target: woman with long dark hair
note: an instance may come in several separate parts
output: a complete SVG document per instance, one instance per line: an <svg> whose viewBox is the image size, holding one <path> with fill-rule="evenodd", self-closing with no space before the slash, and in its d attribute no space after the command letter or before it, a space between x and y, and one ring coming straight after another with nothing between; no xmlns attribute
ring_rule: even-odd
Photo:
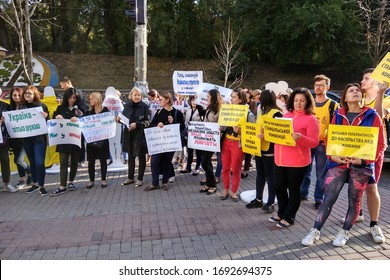
<svg viewBox="0 0 390 280"><path fill-rule="evenodd" d="M10 143L10 147L12 148L14 156L14 162L17 167L19 177L20 177L18 184L16 186L17 188L21 188L27 185L27 186L31 185L32 181L30 166L24 161L26 153L23 146L23 138L14 138ZM10 110L18 110L23 108L22 100L23 90L19 87L13 87L10 92Z"/></svg>
<svg viewBox="0 0 390 280"><path fill-rule="evenodd" d="M263 128L259 136L261 140L261 156L255 156L256 170L256 198L245 206L250 209L255 208L260 208L269 213L274 212L275 194L273 181L275 163L274 162L274 143L269 142L264 140ZM282 117L281 109L276 105L276 96L274 92L269 90L263 90L260 96L260 110L257 121L261 124L264 117L272 117L270 118ZM266 203L264 205L263 194L265 186L267 182L268 190L268 198Z"/></svg>
<svg viewBox="0 0 390 280"><path fill-rule="evenodd" d="M209 151L203 151L202 160L201 164L206 176L205 186L198 192L205 193L208 195L214 194L217 189L216 183L217 184L214 174L211 159L214 153ZM222 101L220 91L213 89L208 92L207 96L208 102L208 106L205 115L204 122L211 122L218 123L219 114L221 106Z"/></svg>
<svg viewBox="0 0 390 280"><path fill-rule="evenodd" d="M81 151L81 147L73 144L61 144L56 146L56 152L58 152L60 156L60 186L55 191L51 192L50 196L55 196L60 195L64 193L68 190L71 191L75 190L75 186L73 182L75 178L77 172L80 155ZM59 105L53 115L53 118L58 119L68 119L73 122L77 122L79 117L81 117L85 112L84 108L81 105L81 98L79 94L75 88L68 88L64 93L63 99L61 105ZM70 166L69 183L67 183L68 178L68 174L69 158L71 162Z"/></svg>

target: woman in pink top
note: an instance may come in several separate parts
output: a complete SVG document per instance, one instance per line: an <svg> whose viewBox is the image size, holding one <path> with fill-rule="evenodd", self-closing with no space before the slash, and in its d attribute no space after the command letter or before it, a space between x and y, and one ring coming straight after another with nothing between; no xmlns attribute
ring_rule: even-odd
<svg viewBox="0 0 390 280"><path fill-rule="evenodd" d="M293 126L292 138L296 141L296 146L288 146L275 144L274 151L275 166L274 173L274 186L278 202L278 211L276 216L270 217L268 221L276 223L279 228L286 228L294 224L296 214L300 205L300 187L304 177L305 173L311 162L311 149L317 146L319 142L319 124L314 114L313 107L314 101L312 95L308 89L304 88L296 88L291 94L286 105L288 112L283 115L283 118L292 118Z"/></svg>

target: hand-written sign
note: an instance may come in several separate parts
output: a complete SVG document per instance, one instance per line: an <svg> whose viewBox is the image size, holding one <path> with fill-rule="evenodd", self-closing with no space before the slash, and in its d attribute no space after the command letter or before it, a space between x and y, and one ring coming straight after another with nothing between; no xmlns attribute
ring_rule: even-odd
<svg viewBox="0 0 390 280"><path fill-rule="evenodd" d="M174 71L172 78L173 80L173 88L175 93L183 95L192 95L196 94L199 90L199 87L202 85L203 81L203 72L201 71Z"/></svg>
<svg viewBox="0 0 390 280"><path fill-rule="evenodd" d="M245 105L226 104L222 104L219 115L218 124L221 126L237 126L244 121L246 121L246 119L248 112L248 107Z"/></svg>
<svg viewBox="0 0 390 280"><path fill-rule="evenodd" d="M292 119L290 118L282 118L262 117L262 125L264 132L264 140L274 143L289 146L294 146L296 145L295 141L292 137L293 130Z"/></svg>
<svg viewBox="0 0 390 280"><path fill-rule="evenodd" d="M116 129L115 114L114 112L107 112L98 114L91 115L80 118L81 128L86 141L88 143L94 142L100 140L108 139L114 137L116 133Z"/></svg>
<svg viewBox="0 0 390 280"><path fill-rule="evenodd" d="M390 52L387 53L387 54L381 61L377 66L373 72L374 73L371 73L370 77L381 83L383 82L387 82L390 83Z"/></svg>
<svg viewBox="0 0 390 280"><path fill-rule="evenodd" d="M102 107L106 107L111 111L118 112L122 112L124 108L124 107L121 100L118 98L113 97L109 96L106 96L102 104Z"/></svg>
<svg viewBox="0 0 390 280"><path fill-rule="evenodd" d="M355 157L363 159L371 160L375 160L378 141L379 128L377 127L352 126L348 125L338 125L330 124L328 130L327 147L326 154L329 155Z"/></svg>
<svg viewBox="0 0 390 280"><path fill-rule="evenodd" d="M47 126L45 118L41 115L42 107L36 107L34 108L26 109L4 112L3 113L5 123L8 133L11 138L22 138L35 136L45 134L47 134Z"/></svg>
<svg viewBox="0 0 390 280"><path fill-rule="evenodd" d="M79 122L73 122L68 119L54 119L47 122L48 128L48 132L49 146L52 146L62 144L71 144L79 146L81 149L81 127Z"/></svg>
<svg viewBox="0 0 390 280"><path fill-rule="evenodd" d="M261 156L261 141L258 137L258 134L260 134L260 124L258 123L253 123L245 122L241 127L241 141L242 151L245 153L258 156Z"/></svg>
<svg viewBox="0 0 390 280"><path fill-rule="evenodd" d="M217 123L205 122L189 122L188 129L188 147L193 149L214 152L220 152L220 128Z"/></svg>
<svg viewBox="0 0 390 280"><path fill-rule="evenodd" d="M181 151L182 149L180 134L180 124L173 124L169 125L165 125L163 128L157 127L153 127L144 129L145 136L147 144L149 154L152 155L158 154L166 152Z"/></svg>
<svg viewBox="0 0 390 280"><path fill-rule="evenodd" d="M215 89L219 91L224 102L225 103L230 103L230 96L232 92L232 89L227 88L213 84L207 83L203 83L198 92L197 93L197 98L195 99L195 103L204 107L208 107L208 100L207 95L209 90Z"/></svg>

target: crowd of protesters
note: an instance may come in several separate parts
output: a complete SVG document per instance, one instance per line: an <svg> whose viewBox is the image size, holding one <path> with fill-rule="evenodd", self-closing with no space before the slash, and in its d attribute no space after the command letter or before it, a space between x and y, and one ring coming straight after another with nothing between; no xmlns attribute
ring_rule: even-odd
<svg viewBox="0 0 390 280"><path fill-rule="evenodd" d="M167 191L174 180L176 166L180 173L196 176L204 172L205 178L199 182L202 187L198 192L210 195L216 193L221 178L223 188L220 200L240 201L240 182L249 176L249 169L254 158L256 173L256 195L246 206L249 210L259 208L267 213L275 213L267 219L277 227L283 229L293 226L302 201L309 198L312 164L315 168L316 181L313 194L315 202L314 207L318 212L313 227L301 243L308 246L319 240L321 231L344 184L348 182L348 203L342 228L333 242L333 246L344 246L350 237L349 232L354 223L363 221L362 208L364 191L367 195L367 202L370 215L370 232L376 244L385 242L385 238L378 224L380 208L380 197L377 185L381 172L384 152L387 146L384 125L387 110L383 110L382 102L387 85L378 83L369 76L373 69L368 69L364 74L362 82L347 84L341 96L340 104L328 98L326 94L330 87L330 79L324 75L314 76L314 92L301 86L285 92L275 92L269 89L235 88L230 95L230 104L247 106L246 122L260 124L261 156L244 153L242 149L241 124L220 128L221 152L202 151L187 147L186 141L182 141L183 149L176 152L172 151L149 155L144 130L150 127L162 127L177 123L181 132L186 131L191 121L218 123L220 112L224 102L220 92L214 88L207 93L207 106L197 105L196 96L190 96L188 100L167 91L159 92L153 89L148 92L148 100L144 102L142 90L135 87L130 91L122 115L129 120L128 127L123 126L122 137L123 152L127 153L126 162L128 166L127 177L121 186L143 187L145 169L150 165L152 177L152 184L144 187L145 192L160 189ZM101 187L107 188L107 162L110 158L109 140L105 139L80 146L72 144L61 144L56 147L60 160L60 182L58 188L48 193L45 187L45 161L47 137L43 135L11 139L4 123L3 112L35 108L47 121L50 115L47 106L42 102L40 93L36 87L28 86L24 88L16 87L10 89L10 102L0 101L0 120L3 141L0 145L0 158L2 178L6 190L13 193L27 186L27 193L39 192L43 196L57 196L76 189L75 179L80 161L87 157L89 180L85 188L92 189L95 185L96 160L100 161ZM328 129L330 124L342 126L358 126L377 127L379 132L375 159L371 160L350 156L326 155ZM89 109L81 92L75 89L68 78L62 82L69 84L65 89L61 103L54 112L53 118L77 122L81 117L108 112L108 108L104 107L101 92L89 93ZM291 118L293 131L291 135L296 145L273 143L264 139L263 118ZM19 178L15 186L11 184L9 148L12 148ZM266 183L268 194L267 200L262 200ZM138 158L138 172L135 178L136 158ZM215 157L217 162L215 171L213 163ZM194 155L196 155L195 166L193 169ZM118 115L116 122L122 121ZM25 162L26 154L29 164Z"/></svg>

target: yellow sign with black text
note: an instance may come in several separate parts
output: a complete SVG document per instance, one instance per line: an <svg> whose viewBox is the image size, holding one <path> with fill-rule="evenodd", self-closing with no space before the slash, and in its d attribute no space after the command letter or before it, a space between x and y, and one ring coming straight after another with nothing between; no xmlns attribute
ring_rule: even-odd
<svg viewBox="0 0 390 280"><path fill-rule="evenodd" d="M264 140L277 144L289 146L294 146L296 145L295 141L292 137L293 130L292 119L290 118L282 118L262 117L262 125L264 133Z"/></svg>
<svg viewBox="0 0 390 280"><path fill-rule="evenodd" d="M261 156L261 140L257 137L260 133L260 124L256 123L252 123L246 122L241 126L241 141L242 151L245 153L258 156Z"/></svg>
<svg viewBox="0 0 390 280"><path fill-rule="evenodd" d="M246 119L248 112L248 107L245 105L227 104L223 104L221 107L219 115L218 124L221 126L231 126L229 127L237 126L246 121Z"/></svg>
<svg viewBox="0 0 390 280"><path fill-rule="evenodd" d="M370 77L375 80L381 83L386 82L390 83L390 53L389 51L386 55L377 66L371 74Z"/></svg>
<svg viewBox="0 0 390 280"><path fill-rule="evenodd" d="M330 124L328 131L328 137L326 153L328 155L354 157L369 160L375 160L378 140L379 128L377 127L354 126L346 125L338 125Z"/></svg>

